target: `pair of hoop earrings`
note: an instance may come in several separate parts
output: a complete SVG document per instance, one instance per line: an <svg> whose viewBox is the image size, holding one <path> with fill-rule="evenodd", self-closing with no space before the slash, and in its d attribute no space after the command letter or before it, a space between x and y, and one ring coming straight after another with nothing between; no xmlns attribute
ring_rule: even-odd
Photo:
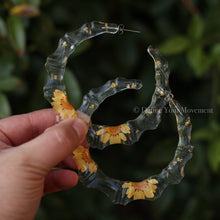
<svg viewBox="0 0 220 220"><path fill-rule="evenodd" d="M80 180L86 187L98 189L105 193L114 203L125 205L131 201L139 199L154 200L160 197L165 188L171 184L178 184L184 176L184 168L186 163L192 156L193 147L191 143L191 124L189 116L183 110L180 104L174 99L169 86L169 70L167 61L163 58L157 50L149 46L147 51L154 60L155 68L155 76L156 84L151 103L136 119L128 121L117 126L111 126L91 124L86 138L91 148L96 148L101 150L110 145L117 144L132 144L138 141L144 131L156 129L160 122L163 108L168 104L174 113L176 117L179 140L178 145L173 160L158 174L150 177L139 182L122 181L111 178L105 175L91 157L88 148L81 146L74 150L73 154L73 158L77 165ZM72 54L77 46L84 41L104 33L114 34L126 31L123 26L110 23L96 22L92 22L83 25L81 28L71 33L67 33L64 37L60 39L58 47L54 53L48 57L45 65L49 75L48 80L44 88L44 96L51 104L57 115L63 120L72 117L78 117L74 108L68 101L64 84L63 79L68 57ZM91 117L100 104L108 97L127 89L140 89L142 85L141 81L134 79L117 78L114 80L110 80L102 86L98 88L90 90L88 94L84 96L82 104L79 110Z"/></svg>

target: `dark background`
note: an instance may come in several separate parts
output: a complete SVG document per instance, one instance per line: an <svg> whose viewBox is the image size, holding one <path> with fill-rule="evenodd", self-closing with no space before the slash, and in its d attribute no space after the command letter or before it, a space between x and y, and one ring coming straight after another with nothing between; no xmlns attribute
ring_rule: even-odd
<svg viewBox="0 0 220 220"><path fill-rule="evenodd" d="M149 1L143 0L72 1L68 0L3 0L0 4L0 118L6 117L12 114L19 114L50 107L44 98L42 89L47 77L44 65L46 58L56 49L58 41L65 33L75 30L85 23L93 20L125 24L127 28L141 31L140 35L127 32L122 35L103 35L87 41L77 48L76 52L69 58L68 67L65 78L70 100L74 106L79 107L82 99L82 95L88 93L89 89L100 86L108 80L118 76L141 79L144 87L139 91L127 91L116 95L106 100L96 112L92 118L94 123L115 125L138 116L135 107L141 108L149 105L154 88L154 64L147 52L147 46L150 44L159 49L169 62L171 72L170 85L177 100L191 111L190 115L193 126L192 141L195 147L194 155L187 165L185 171L185 177L180 184L168 187L160 198L155 202L143 201L135 201L125 206L115 205L103 194L93 189L88 189L79 184L74 188L44 197L36 219L40 220L99 219L109 220L116 219L179 219L183 220L196 219L219 219L220 191L220 138L219 109L220 99L219 88L220 66L220 2L216 0L154 0ZM131 146L115 145L107 148L103 151L91 150L91 153L100 166L109 176L123 180L139 181L159 172L164 168L173 157L178 140L174 115L164 112L163 119L157 130L144 133L139 142ZM13 6L27 4L26 11L20 9L14 12ZM195 112L202 109L203 113Z"/></svg>

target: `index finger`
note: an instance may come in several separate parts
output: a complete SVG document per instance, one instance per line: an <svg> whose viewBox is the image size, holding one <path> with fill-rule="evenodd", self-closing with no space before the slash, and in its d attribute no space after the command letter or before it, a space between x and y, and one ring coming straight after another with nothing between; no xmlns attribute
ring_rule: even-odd
<svg viewBox="0 0 220 220"><path fill-rule="evenodd" d="M40 134L43 133L46 128L50 127L56 123L56 116L53 110L51 109L42 109L44 110L35 111L30 113L19 115L13 116L0 120L0 141L12 146L16 146L24 143L34 138Z"/></svg>

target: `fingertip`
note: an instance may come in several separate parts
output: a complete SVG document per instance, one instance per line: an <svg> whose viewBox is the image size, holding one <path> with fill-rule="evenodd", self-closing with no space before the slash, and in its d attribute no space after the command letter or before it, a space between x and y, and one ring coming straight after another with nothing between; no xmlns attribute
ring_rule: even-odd
<svg viewBox="0 0 220 220"><path fill-rule="evenodd" d="M79 138L81 144L84 141L86 134L88 130L88 126L87 125L82 119L78 118L76 118L72 125L75 130L76 131Z"/></svg>
<svg viewBox="0 0 220 220"><path fill-rule="evenodd" d="M78 117L81 119L89 126L89 125L91 121L91 117L81 111L77 110Z"/></svg>
<svg viewBox="0 0 220 220"><path fill-rule="evenodd" d="M76 133L78 137L80 144L83 140L84 142L85 136L88 130L88 126L82 119L78 118L71 118L67 119L56 125L58 126L62 126L62 127L67 125L68 126L72 126L72 127Z"/></svg>
<svg viewBox="0 0 220 220"><path fill-rule="evenodd" d="M78 182L78 176L76 172L70 170L56 169L58 170L53 170L49 172L45 179L44 190L44 194L46 194L56 192L70 188L76 186Z"/></svg>
<svg viewBox="0 0 220 220"><path fill-rule="evenodd" d="M88 126L81 119L77 118L71 118L63 121L48 129L41 135L29 142L23 144L23 147L29 160L31 164L37 164L40 166L44 166L44 168L50 169L63 160L72 153L74 149L78 147L84 140L88 129Z"/></svg>

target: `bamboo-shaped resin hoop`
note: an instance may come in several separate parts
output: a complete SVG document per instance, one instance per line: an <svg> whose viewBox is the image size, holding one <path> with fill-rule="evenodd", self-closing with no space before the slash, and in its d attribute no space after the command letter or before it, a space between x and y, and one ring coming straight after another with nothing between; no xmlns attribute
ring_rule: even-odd
<svg viewBox="0 0 220 220"><path fill-rule="evenodd" d="M98 125L92 124L89 129L87 136L87 140L91 147L101 149L113 144L131 144L137 142L144 131L156 129L161 120L162 110L168 102L176 117L179 140L174 158L160 174L148 178L140 182L133 182L116 180L105 175L91 157L88 149L83 146L79 146L73 153L73 157L78 167L80 180L85 186L98 189L104 192L115 203L124 205L133 200L141 199L154 200L160 196L165 188L171 184L176 184L180 182L184 175L184 167L186 163L192 156L193 147L191 143L191 124L189 116L183 110L179 103L174 99L169 86L169 70L167 61L160 55L158 51L150 46L148 52L154 60L155 66L155 76L156 84L151 103L148 108L135 119L126 122L117 126ZM82 26L80 29L68 34L61 38L57 50L47 58L46 66L49 76L49 78L44 88L44 96L52 105L56 113L62 119L78 116L73 106L68 101L63 78L68 57L80 43L88 39L104 33L115 34L124 30L120 25L98 22L92 22ZM99 88L90 90L88 94L84 96L82 105L79 110L91 116L99 106L106 98L126 89L141 89L142 83L138 80L132 79L116 78L115 80L111 80Z"/></svg>

